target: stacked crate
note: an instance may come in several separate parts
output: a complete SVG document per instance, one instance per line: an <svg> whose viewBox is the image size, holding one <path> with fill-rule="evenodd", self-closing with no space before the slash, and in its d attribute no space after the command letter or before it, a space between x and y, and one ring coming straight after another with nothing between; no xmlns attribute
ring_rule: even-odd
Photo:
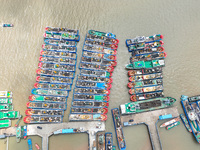
<svg viewBox="0 0 200 150"><path fill-rule="evenodd" d="M71 89L76 68L77 49L76 45L80 38L78 30L73 30L65 28L60 28L46 27L44 35L44 44L42 46L43 49L41 50L37 72L36 82L34 85L34 89L32 89L32 95L29 96L29 101L27 104L28 109L25 111L27 116L23 119L25 123L58 123L62 122L63 116L66 109L66 103L69 92Z"/></svg>
<svg viewBox="0 0 200 150"><path fill-rule="evenodd" d="M164 65L164 58L166 57L166 53L164 52L164 48L161 46L164 44L162 40L163 36L159 34L147 37L141 36L143 37L137 37L133 39L128 39L126 40L126 44L128 48L128 50L131 54L130 60L130 64L126 65L126 68L131 70L128 71L129 79L128 87L130 88L129 92L131 96L131 101L138 101L150 99L160 97L164 97L163 90L163 81L162 68Z"/></svg>
<svg viewBox="0 0 200 150"><path fill-rule="evenodd" d="M116 60L116 56L118 44L119 41L117 40L115 35L111 33L107 33L91 30L89 30L86 36L82 51L82 55L79 67L80 69L80 74L77 76L76 85L73 92L73 97L72 106L70 111L69 120L72 121L95 121L93 120L102 121L106 121L107 117L106 113L109 112L107 108L109 104L109 97L112 80L111 76L115 66L117 65Z"/></svg>

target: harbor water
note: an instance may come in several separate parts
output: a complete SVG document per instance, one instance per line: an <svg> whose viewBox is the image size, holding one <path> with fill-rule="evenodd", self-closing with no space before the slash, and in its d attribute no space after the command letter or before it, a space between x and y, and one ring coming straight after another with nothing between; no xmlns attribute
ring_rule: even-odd
<svg viewBox="0 0 200 150"><path fill-rule="evenodd" d="M80 59L85 36L88 30L92 29L100 31L111 32L117 35L119 42L117 57L118 64L113 74L113 82L110 97L108 119L106 122L106 131L113 132L114 144L117 145L110 109L130 101L127 87L128 79L127 72L124 67L129 61L130 55L125 44L125 40L129 38L133 38L139 35L144 35L148 36L156 34L164 34L164 47L168 57L165 59L166 65L163 70L164 91L165 95L178 99L175 104L181 114L183 112L180 101L181 94L192 96L200 94L200 82L199 78L200 74L200 50L199 46L200 40L200 8L200 1L196 0L175 0L113 0L33 0L0 0L0 23L10 23L14 24L14 28L0 28L0 82L0 91L8 90L13 92L13 98L14 110L20 111L23 116L25 116L26 104L34 84L36 76L36 71L39 59L41 47L43 43L43 35L45 26L60 27L65 27L79 30L81 39L78 45L78 64ZM195 140L191 133L188 133L182 123L178 126L168 131L164 129L159 129L163 150L199 150L200 146ZM88 150L88 134L50 136L49 147L50 150ZM145 125L129 127L124 128L124 132L128 150L151 150L151 146L148 135L147 129ZM27 140L22 140L17 144L14 136L9 139L9 150L28 150ZM68 121L68 116L70 109L72 98L72 92L71 90L67 103L67 110L65 113L64 122ZM41 146L41 137L33 136L32 138L34 150L35 148L34 144L37 143ZM0 150L6 149L5 139L0 140ZM16 120L11 123L14 126ZM21 120L20 125L24 125ZM77 74L79 71L77 67Z"/></svg>

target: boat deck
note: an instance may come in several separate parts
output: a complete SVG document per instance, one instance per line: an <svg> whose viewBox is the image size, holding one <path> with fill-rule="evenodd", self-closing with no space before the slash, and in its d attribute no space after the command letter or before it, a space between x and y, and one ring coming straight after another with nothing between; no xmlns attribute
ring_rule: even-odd
<svg viewBox="0 0 200 150"><path fill-rule="evenodd" d="M154 150L162 150L162 146L159 135L157 127L157 123L160 115L171 114L172 114L173 117L179 116L178 110L177 107L172 107L170 108L162 109L153 111L145 112L136 114L128 115L121 116L121 119L122 125L127 126L131 126L136 125L143 124L147 125L151 142L152 148ZM129 122L129 120L132 120L133 118L133 122Z"/></svg>

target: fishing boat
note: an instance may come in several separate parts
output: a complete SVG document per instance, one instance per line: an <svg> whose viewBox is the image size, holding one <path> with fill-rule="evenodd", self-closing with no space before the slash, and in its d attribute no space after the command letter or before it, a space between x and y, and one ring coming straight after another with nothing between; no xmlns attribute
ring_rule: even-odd
<svg viewBox="0 0 200 150"><path fill-rule="evenodd" d="M158 59L160 60L156 60L144 61L137 61L130 64L128 64L125 66L127 70L128 69L136 69L149 68L160 67L164 67L165 65L165 63L163 59Z"/></svg>
<svg viewBox="0 0 200 150"><path fill-rule="evenodd" d="M0 98L8 98L12 97L12 92L10 91L0 91Z"/></svg>
<svg viewBox="0 0 200 150"><path fill-rule="evenodd" d="M113 150L113 137L111 132L106 132L105 135L105 150Z"/></svg>
<svg viewBox="0 0 200 150"><path fill-rule="evenodd" d="M8 111L9 110L13 110L13 105L7 104L0 104L0 111L5 111L3 110Z"/></svg>
<svg viewBox="0 0 200 150"><path fill-rule="evenodd" d="M104 107L102 108L107 107L109 106L109 103L106 101L101 102L97 101L72 101L72 106L79 107L95 107L101 108Z"/></svg>
<svg viewBox="0 0 200 150"><path fill-rule="evenodd" d="M200 126L200 111L199 107L197 103L190 103L190 104L196 115L196 119Z"/></svg>
<svg viewBox="0 0 200 150"><path fill-rule="evenodd" d="M113 74L107 71L102 71L87 69L81 69L80 71L80 75L88 75L92 76L107 77L111 77L112 75Z"/></svg>
<svg viewBox="0 0 200 150"><path fill-rule="evenodd" d="M184 125L188 131L188 132L192 132L192 129L191 129L189 124L185 116L183 115L185 114L180 114L180 117Z"/></svg>
<svg viewBox="0 0 200 150"><path fill-rule="evenodd" d="M110 38L108 37L95 35L89 34L87 34L86 37L86 39L95 40L99 40L110 43L114 44L118 44L119 42L119 40L117 39Z"/></svg>
<svg viewBox="0 0 200 150"><path fill-rule="evenodd" d="M27 140L28 144L29 150L32 150L32 140L30 139Z"/></svg>
<svg viewBox="0 0 200 150"><path fill-rule="evenodd" d="M100 150L105 150L105 134L103 133L97 133L97 149Z"/></svg>
<svg viewBox="0 0 200 150"><path fill-rule="evenodd" d="M89 30L88 33L88 34L100 36L105 37L114 38L115 40L116 37L117 36L112 33L107 32L109 33L107 33L93 30Z"/></svg>
<svg viewBox="0 0 200 150"><path fill-rule="evenodd" d="M7 128L11 126L11 120L7 119L3 120L0 120L0 129L5 128Z"/></svg>
<svg viewBox="0 0 200 150"><path fill-rule="evenodd" d="M34 95L30 95L29 98L30 101L34 101L47 102L66 102L66 97L61 96L63 97L59 96L48 96Z"/></svg>
<svg viewBox="0 0 200 150"><path fill-rule="evenodd" d="M54 39L61 40L70 40L77 41L77 43L80 39L80 36L78 35L66 33L54 33L46 31L44 34L44 38Z"/></svg>
<svg viewBox="0 0 200 150"><path fill-rule="evenodd" d="M163 83L162 79L156 79L150 80L152 79L148 80L138 81L133 82L129 82L127 86L130 88L139 87L153 86L162 85Z"/></svg>
<svg viewBox="0 0 200 150"><path fill-rule="evenodd" d="M132 52L132 56L136 56L145 55L159 53L163 53L165 49L163 48L165 47L160 46L158 47L146 47L142 49L130 50L131 49L127 49L131 51L128 52Z"/></svg>
<svg viewBox="0 0 200 150"><path fill-rule="evenodd" d="M115 61L108 60L100 58L90 57L82 57L81 60L81 62L86 63L91 63L105 65L110 65L114 67L117 65L117 62Z"/></svg>
<svg viewBox="0 0 200 150"><path fill-rule="evenodd" d="M37 123L35 124L42 123L61 123L63 119L63 116L25 116L23 120L24 122L29 124L30 123Z"/></svg>
<svg viewBox="0 0 200 150"><path fill-rule="evenodd" d="M95 76L85 75L78 75L77 78L77 80L85 81L98 82L102 82L106 83L111 84L113 80L112 78L104 77Z"/></svg>
<svg viewBox="0 0 200 150"><path fill-rule="evenodd" d="M85 63L81 62L79 66L80 69L84 69L99 70L104 71L113 72L114 68L110 65L111 66L107 65L99 65L91 63Z"/></svg>
<svg viewBox="0 0 200 150"><path fill-rule="evenodd" d="M60 40L53 39L44 39L44 43L47 44L57 46L76 46L77 42L75 41Z"/></svg>
<svg viewBox="0 0 200 150"><path fill-rule="evenodd" d="M136 94L143 94L155 92L162 92L163 90L163 86L161 85L155 85L157 86L152 86L140 87L136 87L132 88L129 90L129 94L133 95Z"/></svg>
<svg viewBox="0 0 200 150"><path fill-rule="evenodd" d="M116 150L116 146L113 146L113 150Z"/></svg>
<svg viewBox="0 0 200 150"><path fill-rule="evenodd" d="M70 113L72 114L81 113L82 115L82 113L86 114L84 113L97 114L105 114L109 111L108 110L107 108L91 108L79 107L81 108L77 107L71 107Z"/></svg>
<svg viewBox="0 0 200 150"><path fill-rule="evenodd" d="M61 83L68 84L72 84L73 80L72 78L60 77L45 76L44 76L40 75L42 76L37 76L36 79L37 82L41 82L45 83L43 82L47 83L45 82L56 83Z"/></svg>
<svg viewBox="0 0 200 150"><path fill-rule="evenodd" d="M64 52L72 52L76 53L77 51L77 47L73 46L61 46L63 45L56 46L52 45L44 44L42 46L43 50L41 50L45 52L39 54L43 55L43 53L47 55L58 56L64 56L62 55L61 55L63 51Z"/></svg>
<svg viewBox="0 0 200 150"><path fill-rule="evenodd" d="M105 51L109 53L94 52L92 51L87 51L83 50L82 55L83 57L87 57L100 58L110 61L116 61L116 54L112 54L111 52L111 55L109 51Z"/></svg>
<svg viewBox="0 0 200 150"><path fill-rule="evenodd" d="M147 69L145 68L146 69L133 70L129 70L128 73L129 76L140 75L150 74L157 73L162 73L162 67L157 67L153 68L149 68Z"/></svg>
<svg viewBox="0 0 200 150"><path fill-rule="evenodd" d="M119 109L118 108L115 108L111 109L112 116L115 130L117 140L118 146L120 150L126 150L126 144L123 132L123 130L120 117Z"/></svg>
<svg viewBox="0 0 200 150"><path fill-rule="evenodd" d="M67 92L69 91L61 90L50 89L52 90L48 89L32 89L32 91L31 91L33 95L37 95L50 96L63 96L67 97L69 93Z"/></svg>
<svg viewBox="0 0 200 150"><path fill-rule="evenodd" d="M151 48L155 48L160 47L165 43L163 41L159 41L157 42L144 43L140 43L128 46L128 51L130 52L136 50L144 49Z"/></svg>
<svg viewBox="0 0 200 150"><path fill-rule="evenodd" d="M145 100L150 99L161 97L164 97L164 93L162 92L153 92L151 93L140 94L132 95L130 98L130 100L134 102L137 101Z"/></svg>
<svg viewBox="0 0 200 150"><path fill-rule="evenodd" d="M167 54L165 52L162 52L158 53L154 53L139 55L137 55L130 57L130 63L134 63L136 61L147 61L157 59L163 59L167 57Z"/></svg>
<svg viewBox="0 0 200 150"><path fill-rule="evenodd" d="M176 99L169 97L163 97L165 98L161 98L149 99L149 100L133 102L120 105L121 113L121 114L125 115L123 114L130 114L139 113L141 112L150 111L163 108L169 107L171 106L175 103Z"/></svg>
<svg viewBox="0 0 200 150"><path fill-rule="evenodd" d="M43 115L59 115L63 116L64 114L64 110L56 110L42 109L27 109L25 112L25 113L27 116L31 116L34 115L32 116Z"/></svg>
<svg viewBox="0 0 200 150"><path fill-rule="evenodd" d="M73 100L87 100L102 101L109 101L110 97L109 99L109 96L103 95L94 95L84 94L74 93Z"/></svg>
<svg viewBox="0 0 200 150"><path fill-rule="evenodd" d="M38 65L39 68L44 69L60 70L73 71L74 73L76 66L74 65L68 65L56 63L50 63L44 62L40 62Z"/></svg>
<svg viewBox="0 0 200 150"><path fill-rule="evenodd" d="M91 88L106 89L108 90L111 89L112 85L111 84L107 84L102 82L98 82L88 81L77 80L76 83L76 87L82 87L87 88L87 87Z"/></svg>
<svg viewBox="0 0 200 150"><path fill-rule="evenodd" d="M59 110L57 109L65 110L66 108L66 103L50 103L44 102L46 103L42 102L27 102L26 106L28 107L26 108L39 109L44 109Z"/></svg>
<svg viewBox="0 0 200 150"><path fill-rule="evenodd" d="M106 121L107 119L107 115L103 114L70 114L69 116L69 120L72 121Z"/></svg>
<svg viewBox="0 0 200 150"><path fill-rule="evenodd" d="M171 119L171 120L164 123L159 127L165 127L174 123L180 120L179 117L175 117L177 118Z"/></svg>
<svg viewBox="0 0 200 150"><path fill-rule="evenodd" d="M10 111L2 112L1 110L0 115L0 119L14 119L19 118L19 111Z"/></svg>
<svg viewBox="0 0 200 150"><path fill-rule="evenodd" d="M41 148L39 146L36 142L35 146L38 150Z"/></svg>
<svg viewBox="0 0 200 150"><path fill-rule="evenodd" d="M166 129L169 130L181 124L180 123L178 120L177 122L175 122L167 126Z"/></svg>
<svg viewBox="0 0 200 150"><path fill-rule="evenodd" d="M196 95L196 96L189 97L187 98L189 102L195 102L200 100L200 95Z"/></svg>
<svg viewBox="0 0 200 150"><path fill-rule="evenodd" d="M6 23L2 23L2 27L14 27L14 25L12 24Z"/></svg>
<svg viewBox="0 0 200 150"><path fill-rule="evenodd" d="M70 29L66 28L52 27L46 27L45 30L46 31L53 33L61 33L59 32L64 33L66 33L78 35L79 34L79 30Z"/></svg>
<svg viewBox="0 0 200 150"><path fill-rule="evenodd" d="M66 84L60 83L62 84L58 83L40 83L36 82L34 85L34 88L38 88L49 89L56 89L69 90L67 91L71 90L71 85L70 84Z"/></svg>
<svg viewBox="0 0 200 150"><path fill-rule="evenodd" d="M94 53L105 54L116 55L117 54L117 50L107 48L95 46L96 45L84 45L83 47L83 51L93 52Z"/></svg>
<svg viewBox="0 0 200 150"><path fill-rule="evenodd" d="M129 79L130 82L133 82L136 81L134 82L147 80L158 79L162 79L163 78L162 73L155 73L151 74L139 75L130 76Z"/></svg>
<svg viewBox="0 0 200 150"><path fill-rule="evenodd" d="M0 98L0 104L12 104L12 98Z"/></svg>
<svg viewBox="0 0 200 150"><path fill-rule="evenodd" d="M57 57L47 57L41 56L39 59L40 62L44 62L55 63L63 64L76 65L76 59L60 57L59 58Z"/></svg>
<svg viewBox="0 0 200 150"><path fill-rule="evenodd" d="M87 45L93 45L101 47L113 49L117 49L118 47L118 45L116 44L111 44L98 41L85 39L85 40L84 44Z"/></svg>
<svg viewBox="0 0 200 150"><path fill-rule="evenodd" d="M75 72L67 71L65 71L61 70L63 71L58 70L44 69L40 69L40 68L36 70L36 73L39 75L50 76L59 77L63 77L74 78Z"/></svg>
<svg viewBox="0 0 200 150"><path fill-rule="evenodd" d="M74 93L77 93L82 94L80 93L89 94L95 94L93 95L105 94L109 95L110 93L110 91L109 90L101 89L87 88L74 88Z"/></svg>
<svg viewBox="0 0 200 150"><path fill-rule="evenodd" d="M147 43L152 42L159 41L163 39L163 35L159 34L154 34L156 35L148 36L149 37L141 36L137 36L136 38L132 39L128 39L126 40L126 44L127 46L140 43Z"/></svg>

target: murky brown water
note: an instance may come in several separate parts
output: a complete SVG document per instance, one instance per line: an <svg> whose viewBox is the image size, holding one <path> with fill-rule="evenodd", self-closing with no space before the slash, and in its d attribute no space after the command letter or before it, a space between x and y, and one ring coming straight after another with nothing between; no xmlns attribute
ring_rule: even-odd
<svg viewBox="0 0 200 150"><path fill-rule="evenodd" d="M33 1L29 0L0 0L0 22L8 23L12 23L16 26L13 28L0 28L0 58L1 62L0 67L0 79L1 83L0 90L12 90L14 95L13 100L15 110L19 110L23 115L26 108L26 103L33 87L35 80L39 54L43 40L42 36L46 26L61 26L80 30L81 39L78 45L78 59L80 58L81 50L86 32L90 29L115 33L120 41L117 56L118 65L115 70L113 76L113 86L110 96L110 105L109 109L117 107L122 103L129 102L129 97L126 85L128 81L127 72L124 68L125 64L128 63L129 54L125 45L125 39L134 37L138 35L151 35L156 33L160 33L164 35L164 46L168 56L166 59L166 66L164 69L164 79L165 95L173 97L177 99L176 107L177 105L180 112L183 112L179 100L181 94L192 95L199 94L200 88L200 82L199 77L200 73L199 64L200 52L199 54L200 30L200 8L199 10L200 1L194 0L185 0L184 2L180 0L167 0L163 1L159 0L100 0L51 0L45 1L37 0ZM191 134L186 131L183 125L169 131L160 130L163 148L165 150L200 150L200 145L196 142ZM50 150L79 150L77 149L85 150L87 146L87 134L69 135L54 136L50 138ZM150 143L148 139L146 127L141 125L136 127L129 127L124 129L128 150L149 150ZM27 141L23 140L18 145L15 141L15 137L9 139L9 150L24 150L28 149ZM111 131L115 135L110 112L106 124L107 131ZM71 104L72 91L68 100L68 108L65 114L64 122L68 120L69 109ZM41 139L38 137L31 137L34 143L41 145ZM6 149L6 144L4 144L4 140L0 140L0 150ZM114 144L117 145L115 137Z"/></svg>

